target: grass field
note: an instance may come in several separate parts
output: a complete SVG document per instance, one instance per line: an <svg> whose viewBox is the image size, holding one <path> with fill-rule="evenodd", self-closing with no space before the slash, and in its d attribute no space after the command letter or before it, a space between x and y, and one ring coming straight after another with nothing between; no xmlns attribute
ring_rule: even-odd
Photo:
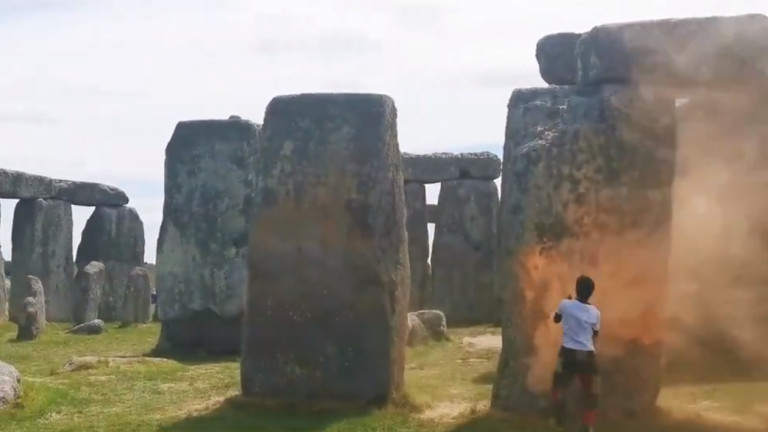
<svg viewBox="0 0 768 432"><path fill-rule="evenodd" d="M65 335L61 326L49 325L41 339L30 343L12 343L16 326L4 323L0 328L0 359L17 367L23 376L24 394L20 403L0 413L0 432L112 431L163 432L229 431L276 432L343 431L546 432L554 430L542 423L522 421L487 412L498 353L498 329L486 328L454 329L452 341L409 350L406 375L409 404L371 412L325 412L301 413L261 409L239 398L239 368L237 359L200 359L177 361L143 357L154 345L159 329L156 324L124 329L111 326L107 334L89 337ZM726 384L679 385L665 389L660 400L663 412L655 418L632 424L600 424L597 430L622 432L755 431L768 429L768 383L730 383ZM70 363L71 358L85 356L137 356L130 360L108 362L85 358Z"/></svg>

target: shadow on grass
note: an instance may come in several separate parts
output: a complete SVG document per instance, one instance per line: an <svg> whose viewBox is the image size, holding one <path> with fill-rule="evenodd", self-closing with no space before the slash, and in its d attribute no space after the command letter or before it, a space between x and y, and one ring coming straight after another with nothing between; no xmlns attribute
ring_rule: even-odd
<svg viewBox="0 0 768 432"><path fill-rule="evenodd" d="M660 411L645 418L636 420L625 420L621 421L611 420L598 421L596 428L597 432L756 432L755 429L737 427L708 423L694 419L677 419L664 412ZM448 432L498 432L505 431L548 432L557 430L550 426L547 422L540 419L518 419L501 413L489 412L483 415L470 419L449 429Z"/></svg>
<svg viewBox="0 0 768 432"><path fill-rule="evenodd" d="M474 384L487 385L492 385L496 378L497 374L497 370L491 370L482 373L473 378L472 381Z"/></svg>
<svg viewBox="0 0 768 432"><path fill-rule="evenodd" d="M369 416L372 411L363 409L355 410L342 410L325 407L298 410L290 408L270 406L242 398L238 396L233 396L211 411L198 416L189 417L172 424L160 427L158 432L173 432L222 431L275 432L279 431L308 432L322 431L334 424L345 421L352 421Z"/></svg>
<svg viewBox="0 0 768 432"><path fill-rule="evenodd" d="M200 352L189 352L179 353L161 352L152 350L141 355L144 357L155 358L161 358L175 361L187 366L194 366L210 364L222 363L239 362L240 359L239 355L230 354L226 355L220 355L208 354Z"/></svg>

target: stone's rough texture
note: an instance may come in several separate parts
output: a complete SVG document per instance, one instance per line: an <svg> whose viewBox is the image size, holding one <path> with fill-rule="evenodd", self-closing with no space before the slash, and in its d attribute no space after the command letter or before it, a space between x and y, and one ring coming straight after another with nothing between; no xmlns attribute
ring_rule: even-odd
<svg viewBox="0 0 768 432"><path fill-rule="evenodd" d="M578 77L578 72L576 54L576 46L578 41L582 35L581 33L557 33L545 36L539 40L536 46L536 57L539 67L540 75L545 82L551 85L573 85L577 83Z"/></svg>
<svg viewBox="0 0 768 432"><path fill-rule="evenodd" d="M239 322L243 313L247 271L246 261L248 217L254 185L254 167L261 127L249 121L234 119L179 122L166 149L165 172L165 199L157 253L156 283L158 316L164 327L157 348L165 350L197 350L238 353L240 349Z"/></svg>
<svg viewBox="0 0 768 432"><path fill-rule="evenodd" d="M577 44L577 52L579 71L579 82L583 84L622 83L637 83L676 87L701 86L740 86L755 83L765 86L768 81L768 17L757 14L743 16L671 19L604 25L596 27L584 34Z"/></svg>
<svg viewBox="0 0 768 432"><path fill-rule="evenodd" d="M17 369L11 365L0 361L0 409L5 408L14 403L21 395L21 376Z"/></svg>
<svg viewBox="0 0 768 432"><path fill-rule="evenodd" d="M88 182L81 182L65 180L53 180L56 192L53 198L69 202L74 205L87 206L122 206L128 204L129 200L126 193L122 190L113 186Z"/></svg>
<svg viewBox="0 0 768 432"><path fill-rule="evenodd" d="M427 227L426 198L425 185L418 183L406 183L404 188L406 211L406 222L408 237L411 278L410 297L410 311L422 309L429 295L429 273L428 269L429 249L429 236Z"/></svg>
<svg viewBox="0 0 768 432"><path fill-rule="evenodd" d="M442 183L438 203L440 216L436 224L432 251L432 293L429 306L444 312L453 324L474 324L498 322L501 311L496 281L497 217L499 198L496 183L488 180L458 180Z"/></svg>
<svg viewBox="0 0 768 432"><path fill-rule="evenodd" d="M602 320L599 355L602 374L620 378L602 383L601 396L603 410L619 415L652 409L659 390L658 366L661 360L656 349L661 339L663 300L666 289L671 209L671 187L675 166L675 137L674 100L628 87L607 86L595 90L558 87L515 90L509 102L499 218L500 257L499 262L500 284L505 300L502 351L492 401L494 408L513 412L538 411L547 400L562 330L551 321L551 313L565 296L573 293L574 279L582 273L590 275L598 284L593 302L601 306ZM628 363L627 351L638 349L655 360ZM613 371L633 369L633 374L617 375Z"/></svg>
<svg viewBox="0 0 768 432"><path fill-rule="evenodd" d="M51 198L55 195L56 189L52 179L47 177L12 170L0 169L0 198L5 199L22 199Z"/></svg>
<svg viewBox="0 0 768 432"><path fill-rule="evenodd" d="M427 218L427 222L430 223L436 223L438 219L438 205L436 204L427 204L426 210Z"/></svg>
<svg viewBox="0 0 768 432"><path fill-rule="evenodd" d="M5 275L4 262L5 262L2 257L2 252L0 249L0 323L7 321L8 319L9 294L10 288L9 284L6 284L7 280Z"/></svg>
<svg viewBox="0 0 768 432"><path fill-rule="evenodd" d="M415 313L408 313L408 326L407 347L414 347L426 344L430 338L426 328Z"/></svg>
<svg viewBox="0 0 768 432"><path fill-rule="evenodd" d="M40 319L40 310L44 310L44 305L32 297L24 298L22 314L19 320L16 341L29 341L36 340L40 335L45 325L45 321Z"/></svg>
<svg viewBox="0 0 768 432"><path fill-rule="evenodd" d="M77 268L81 269L93 261L98 261L104 264L106 277L103 283L98 317L107 322L120 321L124 305L126 287L128 283L130 272L137 266L143 265L145 244L144 231L144 225L136 210L130 207L96 207L85 225L77 251L76 260Z"/></svg>
<svg viewBox="0 0 768 432"><path fill-rule="evenodd" d="M257 175L256 209L250 232L249 255L249 283L244 329L241 379L243 394L282 403L385 404L402 390L407 326L408 291L410 279L402 172L394 102L387 96L367 94L308 94L273 98L266 111L259 162L254 171Z"/></svg>
<svg viewBox="0 0 768 432"><path fill-rule="evenodd" d="M45 310L47 320L51 322L71 322L73 310L72 286L74 271L72 255L72 215L71 204L56 200L32 199L34 200L20 200L15 207L12 234L12 251L13 261L12 288L10 298L10 319L16 323L17 312L22 311L24 299L29 295L15 287L25 285L27 276L32 275L38 277L45 288Z"/></svg>
<svg viewBox="0 0 768 432"><path fill-rule="evenodd" d="M145 268L141 267L136 267L131 272L129 276L123 304L123 315L121 320L123 325L138 324L143 324L150 321L151 297L151 290L149 274Z"/></svg>
<svg viewBox="0 0 768 432"><path fill-rule="evenodd" d="M420 321L424 326L430 338L435 341L448 340L449 338L447 331L447 322L445 314L438 310L422 310L413 313Z"/></svg>
<svg viewBox="0 0 768 432"><path fill-rule="evenodd" d="M13 199L55 199L65 201L75 205L89 206L108 205L124 205L128 203L128 198L125 192L113 186L95 183L61 180L12 170L0 169L0 198Z"/></svg>
<svg viewBox="0 0 768 432"><path fill-rule="evenodd" d="M501 162L498 156L490 152L475 152L471 153L448 153L414 154L402 153L403 171L403 177L406 182L435 183L460 179L494 180L500 176Z"/></svg>
<svg viewBox="0 0 768 432"><path fill-rule="evenodd" d="M106 279L106 269L103 263L97 261L93 261L77 272L74 283L74 322L76 325L97 319L101 302L102 292Z"/></svg>
<svg viewBox="0 0 768 432"><path fill-rule="evenodd" d="M71 334L80 335L98 335L103 333L106 331L106 327L105 322L99 319L95 319L82 324L77 325L68 330L67 333Z"/></svg>

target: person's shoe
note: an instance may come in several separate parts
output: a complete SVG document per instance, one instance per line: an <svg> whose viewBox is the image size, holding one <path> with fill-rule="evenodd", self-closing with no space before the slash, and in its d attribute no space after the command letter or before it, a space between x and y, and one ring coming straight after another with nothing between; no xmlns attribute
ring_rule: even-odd
<svg viewBox="0 0 768 432"><path fill-rule="evenodd" d="M582 426L581 432L594 432L594 428L591 426L586 425Z"/></svg>

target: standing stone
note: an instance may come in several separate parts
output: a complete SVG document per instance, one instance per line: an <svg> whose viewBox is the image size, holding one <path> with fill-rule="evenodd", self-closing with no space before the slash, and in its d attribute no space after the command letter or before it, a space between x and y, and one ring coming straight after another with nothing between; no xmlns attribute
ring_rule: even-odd
<svg viewBox="0 0 768 432"><path fill-rule="evenodd" d="M554 85L573 85L577 83L578 79L578 72L576 54L577 41L582 37L582 33L557 33L545 36L537 42L536 49L536 57L539 67L540 74L542 78L547 84Z"/></svg>
<svg viewBox="0 0 768 432"><path fill-rule="evenodd" d="M151 296L151 290L149 274L147 270L143 267L136 267L130 273L127 286L125 293L124 307L122 321L122 325L125 326L132 324L143 324L149 322L150 318Z"/></svg>
<svg viewBox="0 0 768 432"><path fill-rule="evenodd" d="M408 182L404 187L406 211L406 217L411 275L410 306L411 311L422 309L429 295L429 274L428 270L429 248L429 237L427 225L426 192L424 184Z"/></svg>
<svg viewBox="0 0 768 432"><path fill-rule="evenodd" d="M242 394L281 403L385 404L402 391L410 278L403 184L394 102L387 96L371 94L305 94L277 97L267 106L260 157L254 171L257 175L257 207L251 227L249 245L249 278L241 366Z"/></svg>
<svg viewBox="0 0 768 432"><path fill-rule="evenodd" d="M10 319L16 323L23 308L23 303L26 296L23 291L15 288L25 284L28 274L39 278L46 290L45 299L46 318L51 322L71 322L73 317L72 288L73 277L72 240L72 217L71 204L62 201L38 199L19 200L15 208L12 232L12 254L13 258L12 287L10 298Z"/></svg>
<svg viewBox="0 0 768 432"><path fill-rule="evenodd" d="M675 87L741 87L756 84L764 87L768 82L768 17L761 14L749 14L739 16L668 19L601 25L584 34L577 44L579 79L580 84L627 83Z"/></svg>
<svg viewBox="0 0 768 432"><path fill-rule="evenodd" d="M427 214L427 222L433 224L437 222L438 218L438 208L437 204L427 204L426 212Z"/></svg>
<svg viewBox="0 0 768 432"><path fill-rule="evenodd" d="M92 261L82 269L78 270L75 279L74 323L77 325L97 319L101 301L103 287L106 280L106 270L105 265L97 261Z"/></svg>
<svg viewBox="0 0 768 432"><path fill-rule="evenodd" d="M515 90L509 99L499 220L500 257L499 262L500 284L505 296L505 315L502 333L503 345L492 400L493 408L515 412L534 412L545 406L563 330L550 320L561 299L573 293L575 277L586 273L597 282L593 301L603 312L598 361L601 366L601 409L612 414L623 415L649 411L655 403L660 387L660 374L664 295L666 291L672 182L676 155L674 101L645 90L616 86L588 89L557 87Z"/></svg>
<svg viewBox="0 0 768 432"><path fill-rule="evenodd" d="M211 353L239 353L241 343L241 326L247 277L246 257L248 216L254 184L254 166L261 127L247 120L232 119L179 122L166 149L165 172L165 200L158 244L156 270L157 311L162 327L157 349L161 351L180 351L200 350Z"/></svg>
<svg viewBox="0 0 768 432"><path fill-rule="evenodd" d="M2 251L0 248L0 323L4 322L8 320L8 308L9 306L8 302L10 293L9 292L9 286L7 286L6 281L4 265L5 262L2 256Z"/></svg>
<svg viewBox="0 0 768 432"><path fill-rule="evenodd" d="M21 295L25 295L19 315L17 326L18 324L17 341L29 341L37 339L44 328L46 324L46 311L45 298L43 286L40 280L33 276L27 276L22 287L16 286Z"/></svg>
<svg viewBox="0 0 768 432"><path fill-rule="evenodd" d="M501 312L496 282L497 216L499 198L496 182L484 180L459 180L442 183L438 200L439 214L435 229L432 253L432 293L430 307L443 311L451 322L455 324L496 323Z"/></svg>
<svg viewBox="0 0 768 432"><path fill-rule="evenodd" d="M131 207L96 207L86 223L81 236L81 240L77 250L76 260L77 268L81 269L95 261L103 263L105 268L105 280L102 286L101 300L98 317L106 322L113 322L121 319L126 288L130 273L134 267L143 265L145 248L144 225L136 210Z"/></svg>

